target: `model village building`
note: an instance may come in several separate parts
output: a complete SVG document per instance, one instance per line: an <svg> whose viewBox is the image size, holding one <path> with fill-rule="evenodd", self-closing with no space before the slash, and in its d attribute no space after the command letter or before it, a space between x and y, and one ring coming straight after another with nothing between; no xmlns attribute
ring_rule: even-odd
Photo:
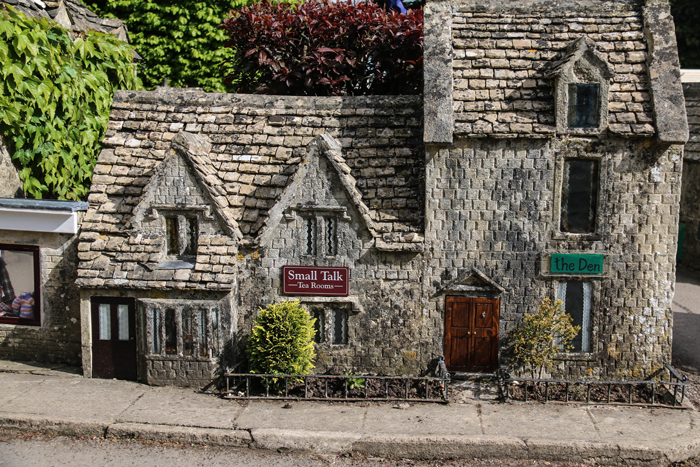
<svg viewBox="0 0 700 467"><path fill-rule="evenodd" d="M243 347L259 307L282 300L298 298L318 321L316 372L334 367L381 374L425 374L443 354L450 371L490 373L501 364L510 364L508 334L546 298L560 298L581 330L571 352L560 354L553 375L590 379L639 379L654 376L671 358L672 316L683 150L688 132L672 18L667 1L639 0L495 1L465 0L448 3L428 1L425 10L425 90L423 96L343 97L290 97L204 93L198 90L159 88L151 92L117 92L108 130L78 234L60 234L61 245L44 245L36 236L0 229L5 255L32 248L41 306L30 323L19 318L0 326L0 354L5 358L81 362L85 376L136 379L152 384L200 384L209 382L221 366L245 368Z"/></svg>

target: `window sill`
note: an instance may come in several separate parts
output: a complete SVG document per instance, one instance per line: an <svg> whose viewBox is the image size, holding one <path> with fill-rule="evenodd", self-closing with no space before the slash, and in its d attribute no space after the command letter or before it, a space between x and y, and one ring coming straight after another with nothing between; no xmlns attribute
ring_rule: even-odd
<svg viewBox="0 0 700 467"><path fill-rule="evenodd" d="M10 318L0 317L0 326L8 325L14 327L40 327L41 325L40 321L35 320L16 318Z"/></svg>
<svg viewBox="0 0 700 467"><path fill-rule="evenodd" d="M595 354L591 352L585 352L573 353L575 352L570 353L562 352L553 357L555 360L566 361L591 361L595 360Z"/></svg>
<svg viewBox="0 0 700 467"><path fill-rule="evenodd" d="M598 241L602 240L602 236L598 233L574 233L557 231L552 233L552 240L565 240L572 241L570 240L593 241Z"/></svg>
<svg viewBox="0 0 700 467"><path fill-rule="evenodd" d="M167 260L157 265L155 269L166 270L193 269L195 266L195 260L190 261L182 260Z"/></svg>

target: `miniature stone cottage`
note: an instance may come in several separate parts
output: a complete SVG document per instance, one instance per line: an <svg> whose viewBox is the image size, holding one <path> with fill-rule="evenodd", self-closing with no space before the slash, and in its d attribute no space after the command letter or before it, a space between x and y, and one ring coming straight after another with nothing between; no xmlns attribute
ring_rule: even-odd
<svg viewBox="0 0 700 467"><path fill-rule="evenodd" d="M443 354L450 371L489 372L508 360L508 335L527 313L534 312L545 297L561 298L580 330L572 352L561 354L554 375L593 379L637 379L651 376L670 361L673 298L683 145L688 135L672 21L667 1L465 1L427 3L425 10L425 91L423 97L319 98L209 94L196 90L158 88L151 92L117 92L103 152L97 165L79 244L83 367L86 376L137 378L152 384L202 384L212 379L218 364L237 365L258 307L283 299L299 299L317 319L317 372L333 366L356 371L396 374L423 374Z"/></svg>

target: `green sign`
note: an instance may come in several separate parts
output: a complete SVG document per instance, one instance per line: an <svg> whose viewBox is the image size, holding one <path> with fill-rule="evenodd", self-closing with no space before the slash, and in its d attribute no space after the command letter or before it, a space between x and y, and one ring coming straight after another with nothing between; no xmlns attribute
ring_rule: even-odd
<svg viewBox="0 0 700 467"><path fill-rule="evenodd" d="M578 274L589 274L596 275L603 274L604 255L600 254L551 254L551 273Z"/></svg>

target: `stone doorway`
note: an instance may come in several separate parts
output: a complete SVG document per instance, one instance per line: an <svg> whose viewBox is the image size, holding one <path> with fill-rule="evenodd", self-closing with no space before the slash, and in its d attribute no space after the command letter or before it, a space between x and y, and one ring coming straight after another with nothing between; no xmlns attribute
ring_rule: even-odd
<svg viewBox="0 0 700 467"><path fill-rule="evenodd" d="M479 373L489 373L495 371L498 364L499 298L488 298L453 296L447 296L445 304L445 360L448 371Z"/></svg>
<svg viewBox="0 0 700 467"><path fill-rule="evenodd" d="M110 298L93 298L91 303L92 325L92 376L98 378L112 378L136 381L137 377L135 306L134 299Z"/></svg>

